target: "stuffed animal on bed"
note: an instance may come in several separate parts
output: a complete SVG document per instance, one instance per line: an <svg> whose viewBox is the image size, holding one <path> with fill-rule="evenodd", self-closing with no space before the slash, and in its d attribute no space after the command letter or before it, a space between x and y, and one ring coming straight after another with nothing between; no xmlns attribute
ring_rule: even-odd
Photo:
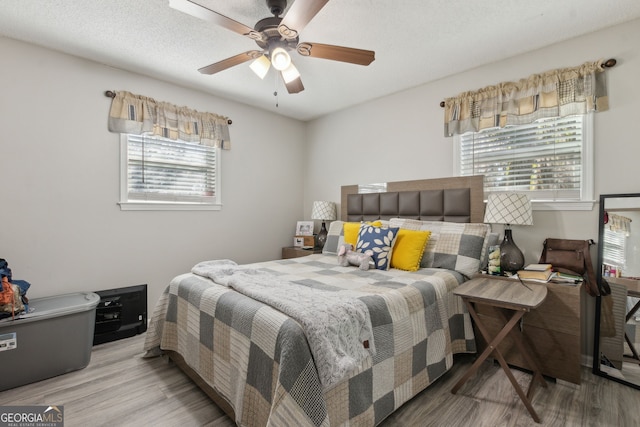
<svg viewBox="0 0 640 427"><path fill-rule="evenodd" d="M338 252L338 264L341 266L345 266L354 265L359 266L359 269L364 271L368 270L372 259L373 252L370 250L368 250L363 253L353 251L353 245L349 244L342 244Z"/></svg>

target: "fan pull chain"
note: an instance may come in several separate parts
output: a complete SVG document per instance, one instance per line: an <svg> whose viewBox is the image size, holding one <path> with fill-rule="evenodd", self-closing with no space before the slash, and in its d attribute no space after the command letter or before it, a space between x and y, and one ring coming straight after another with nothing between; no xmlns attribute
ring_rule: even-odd
<svg viewBox="0 0 640 427"><path fill-rule="evenodd" d="M273 95L275 96L276 100L276 101L275 105L277 109L279 106L278 94L277 89L277 85L278 81L277 76L278 78L278 72L274 73L274 87L275 89Z"/></svg>

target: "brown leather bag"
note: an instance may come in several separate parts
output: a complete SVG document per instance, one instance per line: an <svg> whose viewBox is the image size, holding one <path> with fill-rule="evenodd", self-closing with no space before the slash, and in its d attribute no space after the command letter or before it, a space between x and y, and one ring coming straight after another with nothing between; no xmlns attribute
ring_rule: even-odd
<svg viewBox="0 0 640 427"><path fill-rule="evenodd" d="M608 291L599 289L591 260L590 251L590 246L594 244L593 240L579 240L548 238L544 241L543 250L539 262L551 264L554 270L583 276L587 293L592 296L608 295Z"/></svg>

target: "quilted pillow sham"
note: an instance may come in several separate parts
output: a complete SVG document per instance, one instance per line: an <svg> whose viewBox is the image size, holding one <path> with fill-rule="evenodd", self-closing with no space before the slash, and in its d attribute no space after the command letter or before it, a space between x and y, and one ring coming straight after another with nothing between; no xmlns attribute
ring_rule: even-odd
<svg viewBox="0 0 640 427"><path fill-rule="evenodd" d="M433 268L444 268L457 271L469 278L479 271L482 257L483 245L485 238L489 231L489 225L485 224L467 223L463 224L455 223L445 223L441 228L439 237L434 249Z"/></svg>
<svg viewBox="0 0 640 427"><path fill-rule="evenodd" d="M373 252L372 258L376 268L382 270L388 270L391 265L391 259L394 246L399 228L384 228L375 226L370 224L362 223L359 230L356 247L356 251L363 252L370 250Z"/></svg>
<svg viewBox="0 0 640 427"><path fill-rule="evenodd" d="M344 242L344 222L339 220L330 223L326 241L322 251L322 254L337 255L338 249Z"/></svg>
<svg viewBox="0 0 640 427"><path fill-rule="evenodd" d="M420 265L423 268L443 268L457 271L469 278L480 270L481 262L487 249L490 225L481 223L457 223L433 221L424 221L395 218L390 220L390 226L416 230L427 230L431 231Z"/></svg>

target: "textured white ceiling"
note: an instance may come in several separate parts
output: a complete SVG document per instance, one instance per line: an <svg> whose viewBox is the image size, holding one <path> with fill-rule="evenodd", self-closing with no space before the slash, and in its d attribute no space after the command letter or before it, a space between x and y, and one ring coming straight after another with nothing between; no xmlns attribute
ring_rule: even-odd
<svg viewBox="0 0 640 427"><path fill-rule="evenodd" d="M306 120L473 68L640 17L640 0L407 0L387 1L363 0L331 0L301 32L300 40L374 50L377 59L368 67L293 55L293 60L301 74L305 91L289 95L272 69L263 81L250 71L248 62L213 75L200 75L198 68L257 47L252 40L170 8L167 0L0 0L0 34L203 91L301 120ZM271 16L264 0L197 0L209 8L251 27L260 19ZM279 92L277 109L273 92Z"/></svg>

